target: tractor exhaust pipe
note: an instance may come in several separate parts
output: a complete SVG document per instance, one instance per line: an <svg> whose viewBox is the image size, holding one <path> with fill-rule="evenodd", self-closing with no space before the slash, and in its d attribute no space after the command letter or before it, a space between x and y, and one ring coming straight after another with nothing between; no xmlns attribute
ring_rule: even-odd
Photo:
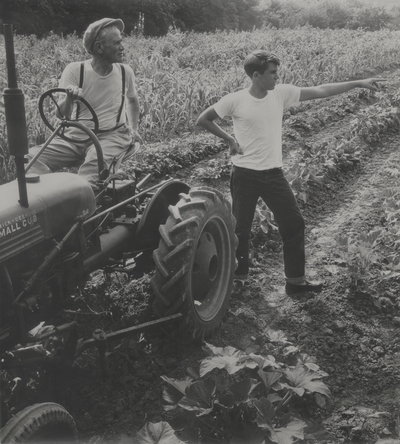
<svg viewBox="0 0 400 444"><path fill-rule="evenodd" d="M14 156L15 160L19 193L19 204L24 207L29 207L28 201L24 165L25 161L24 157L28 152L28 141L24 101L24 95L21 89L18 88L17 84L15 64L15 57L13 41L13 27L9 24L4 24L4 30L6 57L8 76L8 87L4 91L4 100L9 149L10 155Z"/></svg>

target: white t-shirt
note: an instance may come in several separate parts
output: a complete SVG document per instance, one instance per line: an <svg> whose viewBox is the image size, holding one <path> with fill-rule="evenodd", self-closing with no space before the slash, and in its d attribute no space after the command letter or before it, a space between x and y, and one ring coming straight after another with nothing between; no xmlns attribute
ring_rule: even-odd
<svg viewBox="0 0 400 444"><path fill-rule="evenodd" d="M96 113L99 121L99 128L102 130L110 129L115 127L119 110L121 105L122 95L122 76L120 64L114 64L111 72L106 76L101 76L93 70L90 59L84 62L84 73L82 89L84 99L88 101ZM79 86L80 76L81 62L73 62L68 64L62 74L59 85L62 88L73 85ZM135 78L132 68L128 65L124 64L125 72L125 97L134 97L136 92L134 82ZM79 120L90 118L90 113L84 105L80 106ZM126 119L125 106L122 111L119 123L125 123ZM90 123L83 121L84 124L91 128L94 127ZM75 110L71 116L75 119Z"/></svg>
<svg viewBox="0 0 400 444"><path fill-rule="evenodd" d="M282 167L282 127L283 111L288 108L299 104L301 88L293 85L279 84L263 98L259 99L252 96L247 89L228 94L220 99L213 107L220 118L232 116L234 133L239 145L243 150L243 155L232 156L232 161L234 165L255 170L264 170Z"/></svg>

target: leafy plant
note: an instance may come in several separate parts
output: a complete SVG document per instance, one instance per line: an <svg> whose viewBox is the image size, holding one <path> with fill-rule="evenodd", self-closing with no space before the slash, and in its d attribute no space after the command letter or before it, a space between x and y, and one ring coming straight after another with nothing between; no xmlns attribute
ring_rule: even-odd
<svg viewBox="0 0 400 444"><path fill-rule="evenodd" d="M377 143L381 138L382 134L384 134L390 129L394 127L397 128L400 124L400 112L398 106L400 103L400 94L396 91L383 92L377 93L378 102L372 105L361 112L360 116L353 120L351 130L352 134L360 137L370 143Z"/></svg>
<svg viewBox="0 0 400 444"><path fill-rule="evenodd" d="M157 423L148 423L139 431L137 435L133 441L133 444L153 443L164 444L177 444L182 442L175 434L175 433L171 426L166 422L161 422Z"/></svg>
<svg viewBox="0 0 400 444"><path fill-rule="evenodd" d="M399 252L400 238L400 229L398 223L398 218L400 214L400 194L399 190L387 190L383 208L388 224L387 229L378 228L366 233L360 233L356 238L352 239L348 236L340 235L336 237L338 261L346 265L353 284L355 288L361 288L368 286L370 294L375 286L386 280L400 277L400 256ZM378 243L382 245L378 249Z"/></svg>
<svg viewBox="0 0 400 444"><path fill-rule="evenodd" d="M400 276L400 228L399 224L400 212L400 189L391 188L386 191L386 195L383 207L388 225L387 229L382 236L382 243L386 246L385 259L384 261L385 265L385 269L381 274L381 280L385 280L393 278L398 279ZM392 174L392 169L389 174ZM397 169L395 174L398 174Z"/></svg>
<svg viewBox="0 0 400 444"><path fill-rule="evenodd" d="M254 343L244 351L235 348L231 346L217 347L207 343L203 348L209 355L201 361L198 378L188 378L178 380L162 375L162 379L168 384L163 393L164 407L167 412L176 412L170 423L179 438L188 443L271 443L288 444L304 438L306 424L290 407L292 398L303 399L317 393L323 396L330 396L329 388L320 380L328 374L320 370L314 359L305 354L301 354L287 339L282 332L266 331L262 337L254 339ZM272 347L278 353L279 359L268 353Z"/></svg>
<svg viewBox="0 0 400 444"><path fill-rule="evenodd" d="M211 159L208 161L206 166L197 167L193 172L192 178L199 178L207 180L220 179L225 179L229 178L230 173L231 169L231 162L229 157L228 159L227 148L226 149L226 155L220 158Z"/></svg>
<svg viewBox="0 0 400 444"><path fill-rule="evenodd" d="M326 120L336 120L343 117L343 113L354 113L355 104L365 100L370 105L359 111L356 117L352 119L350 129L339 139L332 137L315 144L305 144L302 156L287 170L287 177L298 200L307 203L310 189L323 185L326 178L334 177L337 173L353 169L360 161L365 153L377 146L376 142L389 131L398 131L400 126L400 115L399 110L400 94L396 91L377 92L375 96L366 96L363 91L353 93L343 97L338 108L333 111L322 108L317 116L311 114L301 118L297 116L286 118L284 129L284 136L292 139L294 128L307 132L318 126L323 126ZM296 138L302 138L297 132ZM349 103L349 98L353 103Z"/></svg>
<svg viewBox="0 0 400 444"><path fill-rule="evenodd" d="M339 256L347 266L350 276L355 287L361 286L368 278L372 278L373 274L372 267L378 263L378 257L374 250L376 240L381 233L381 230L376 230L365 235L363 232L354 241L345 235L340 235L336 237L336 241L338 247L337 251Z"/></svg>

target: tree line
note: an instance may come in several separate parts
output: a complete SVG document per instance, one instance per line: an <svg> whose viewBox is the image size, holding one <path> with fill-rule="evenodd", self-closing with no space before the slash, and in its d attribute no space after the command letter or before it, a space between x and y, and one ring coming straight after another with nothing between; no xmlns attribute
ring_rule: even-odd
<svg viewBox="0 0 400 444"><path fill-rule="evenodd" d="M147 36L158 36L165 35L171 26L184 31L211 32L217 30L230 29L248 30L261 25L256 7L259 0L2 0L0 7L0 16L4 22L12 23L16 32L20 34L34 34L40 37L52 32L59 34L76 33L81 34L91 22L104 17L119 18L123 19L125 24L125 32L129 34L137 32Z"/></svg>
<svg viewBox="0 0 400 444"><path fill-rule="evenodd" d="M307 25L323 28L342 28L376 30L386 27L393 29L400 29L400 6L389 11L382 7L366 7L364 3L357 0L352 2L332 0L304 0L300 3L296 0L2 0L0 4L0 20L4 23L12 23L16 32L23 35L33 34L42 37L52 32L58 34L83 33L89 23L104 17L120 18L124 20L127 34L138 33L147 36L158 36L165 35L171 27L182 31L211 32L218 30L238 30L243 31L264 26L283 28Z"/></svg>

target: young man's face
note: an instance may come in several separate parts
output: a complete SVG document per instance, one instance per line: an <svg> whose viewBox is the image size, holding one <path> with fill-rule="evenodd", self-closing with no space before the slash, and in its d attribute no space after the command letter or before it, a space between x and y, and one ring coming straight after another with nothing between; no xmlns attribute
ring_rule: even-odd
<svg viewBox="0 0 400 444"><path fill-rule="evenodd" d="M253 79L255 78L259 84L260 87L265 90L273 90L275 86L275 85L279 78L278 73L278 65L272 62L269 62L267 68L263 74L261 74L257 72L253 75Z"/></svg>

